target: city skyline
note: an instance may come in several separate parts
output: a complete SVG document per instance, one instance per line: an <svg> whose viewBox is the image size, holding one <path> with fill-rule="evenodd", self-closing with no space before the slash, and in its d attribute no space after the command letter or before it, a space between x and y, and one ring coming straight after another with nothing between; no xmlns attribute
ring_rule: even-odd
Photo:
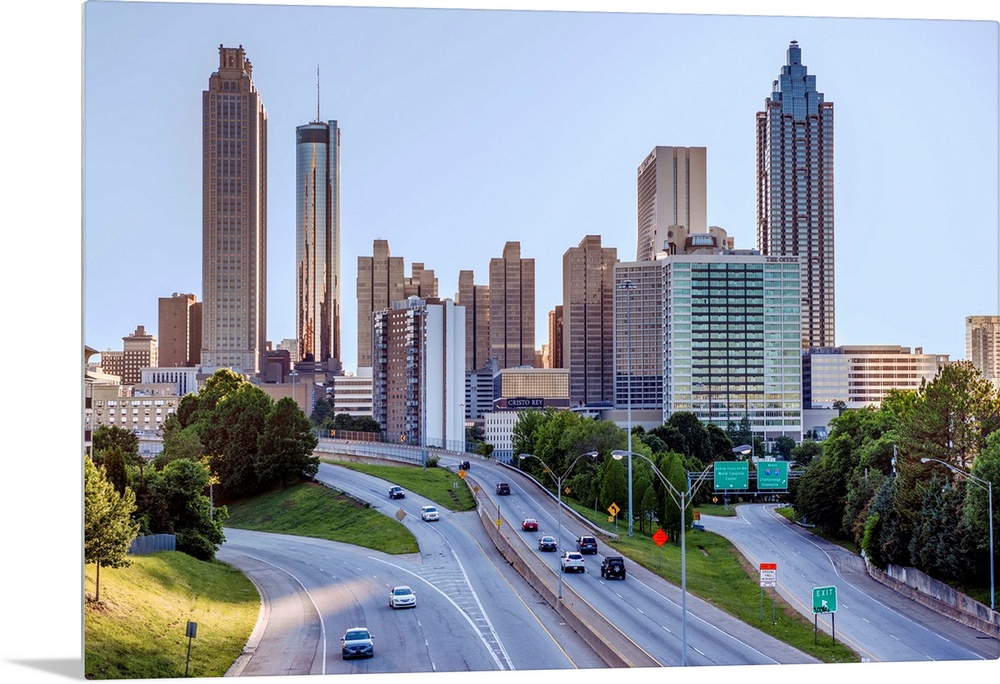
<svg viewBox="0 0 1000 684"><path fill-rule="evenodd" d="M294 129L321 108L323 119L337 120L342 132L342 340L356 340L356 262L381 237L409 268L422 262L440 278L439 296L454 298L461 270L473 270L477 284L487 283L488 265L508 241L520 242L522 257L536 259L535 330L547 330L547 313L561 302L561 256L588 234L600 235L622 262L634 260L637 167L656 145L707 147L708 223L725 228L739 249L755 248L754 126L793 39L827 99L837 103L837 344L898 344L963 358L965 316L996 312L996 94L984 86L996 82L996 30L988 22L790 18L603 13L96 3L86 7L85 73L87 210L85 214L84 342L99 350L114 349L137 324L154 330L157 297L197 290L197 201L198 111L183 106L202 90L218 45L243 46L254 65L254 82L268 108L268 341L294 337ZM104 306L106 250L136 230L149 231L150 250L171 255L127 292L116 293L116 307ZM177 40L186 47L168 82L146 92L141 84L116 109L107 105L108 92L119 96L133 60L123 58L152 35L165 45ZM104 128L152 118L170 152L105 142ZM155 191L109 192L108 187L150 181L132 169L145 156L157 160L163 176ZM934 87L949 89L948 126L916 96ZM283 53L284 23L309 15L294 57ZM337 50L313 46L310 31L324 29ZM344 369L357 368L356 348L343 344ZM751 31L753 43L726 39ZM317 102L317 64L323 97ZM849 32L852 50L842 49Z"/></svg>

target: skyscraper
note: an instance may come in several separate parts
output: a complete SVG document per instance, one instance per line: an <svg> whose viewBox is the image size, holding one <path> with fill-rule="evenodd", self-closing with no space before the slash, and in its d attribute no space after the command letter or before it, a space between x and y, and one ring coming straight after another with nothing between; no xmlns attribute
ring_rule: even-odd
<svg viewBox="0 0 1000 684"><path fill-rule="evenodd" d="M266 349L267 145L267 113L251 78L252 67L243 48L227 48L219 45L219 69L210 76L208 89L203 92L203 273L203 309L202 364L211 367L228 367L255 375L263 366Z"/></svg>
<svg viewBox="0 0 1000 684"><path fill-rule="evenodd" d="M473 270L461 270L459 274L458 287L455 302L466 309L466 372L470 373L485 367L490 360L490 303L489 286L475 285Z"/></svg>
<svg viewBox="0 0 1000 684"><path fill-rule="evenodd" d="M801 47L792 40L787 50L787 59L761 112L757 112L757 247L764 256L798 256L801 270L802 349L834 346L835 322L834 291L834 190L833 103L824 101L824 95L816 90L816 77L808 74L801 60Z"/></svg>
<svg viewBox="0 0 1000 684"><path fill-rule="evenodd" d="M341 289L340 278L340 130L336 121L321 122L317 114L317 121L296 127L296 330L299 359L325 364L332 359L339 363L341 357L340 344Z"/></svg>
<svg viewBox="0 0 1000 684"><path fill-rule="evenodd" d="M357 268L357 332L358 340L357 361L358 369L372 367L372 313L392 307L393 302L404 300L404 258L390 256L388 240L376 239L373 243L373 257L358 257Z"/></svg>
<svg viewBox="0 0 1000 684"><path fill-rule="evenodd" d="M490 317L490 354L497 359L498 369L535 365L535 259L520 257L520 242L506 242L502 258L491 258L489 266Z"/></svg>
<svg viewBox="0 0 1000 684"><path fill-rule="evenodd" d="M706 147L676 147L656 146L640 165L637 172L637 262L654 260L657 254L665 250L665 244L671 236L671 228L681 226L691 233L698 233L707 231L707 198Z"/></svg>
<svg viewBox="0 0 1000 684"><path fill-rule="evenodd" d="M966 316L965 358L981 371L985 377L1000 385L1000 316L994 315Z"/></svg>
<svg viewBox="0 0 1000 684"><path fill-rule="evenodd" d="M617 256L616 248L602 247L600 235L587 235L578 246L565 251L563 259L563 365L569 369L569 394L571 405L612 402L614 398L614 308L615 292L614 273Z"/></svg>
<svg viewBox="0 0 1000 684"><path fill-rule="evenodd" d="M193 367L199 365L200 361L202 330L202 305L193 294L174 293L171 297L161 297L158 301L158 319L159 365L163 367Z"/></svg>

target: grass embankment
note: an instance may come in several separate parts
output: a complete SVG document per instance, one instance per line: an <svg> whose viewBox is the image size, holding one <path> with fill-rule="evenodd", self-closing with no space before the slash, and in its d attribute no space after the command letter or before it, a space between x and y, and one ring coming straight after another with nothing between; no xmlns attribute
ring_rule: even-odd
<svg viewBox="0 0 1000 684"><path fill-rule="evenodd" d="M688 592L712 604L749 625L826 663L859 662L860 658L854 651L823 633L815 637L813 622L778 596L774 598L774 620L772 624L772 590L765 589L762 612L758 569L751 566L727 539L717 534L703 530L691 529L686 532L686 583ZM619 535L618 541L608 541L607 545L676 585L681 586L681 552L679 540L671 540L659 548L651 538L655 528L641 531L633 525L633 536L628 538L626 526L609 523L607 515L597 515L591 510L577 507L578 512L592 521L600 528ZM735 515L735 507L709 506L698 507L703 515Z"/></svg>
<svg viewBox="0 0 1000 684"><path fill-rule="evenodd" d="M134 556L128 568L100 568L100 602L94 600L96 565L85 565L84 647L86 679L143 679L184 677L186 663L191 677L221 677L241 653L258 617L260 598L256 588L241 572L223 563L200 561L180 552L163 552L148 556ZM196 637L191 641L190 662L187 662L188 644L186 629L188 621L197 623Z"/></svg>
<svg viewBox="0 0 1000 684"><path fill-rule="evenodd" d="M461 480L458 475L444 468L430 467L425 469L414 466L394 466L341 461L325 461L331 464L341 466L383 479L389 483L401 486L404 490L421 495L450 510L466 511L475 509L475 500L470 490Z"/></svg>
<svg viewBox="0 0 1000 684"><path fill-rule="evenodd" d="M263 495L228 505L229 515L225 526L233 528L305 536L352 544L393 554L415 553L419 550L415 538L408 529L397 521L342 493L317 483L305 482L270 492Z"/></svg>

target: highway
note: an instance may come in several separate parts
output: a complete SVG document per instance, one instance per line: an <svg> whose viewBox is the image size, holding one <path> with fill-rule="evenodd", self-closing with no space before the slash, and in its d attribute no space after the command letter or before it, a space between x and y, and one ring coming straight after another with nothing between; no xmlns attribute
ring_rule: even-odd
<svg viewBox="0 0 1000 684"><path fill-rule="evenodd" d="M700 516L706 529L726 537L756 568L761 563L776 563L777 594L812 620L812 588L835 586L837 591L838 612L819 616L820 638L836 639L854 649L865 662L918 662L997 659L998 643L887 588L868 576L862 559L855 554L815 536L805 529L790 523L774 511L776 504L744 504L737 507L736 517Z"/></svg>

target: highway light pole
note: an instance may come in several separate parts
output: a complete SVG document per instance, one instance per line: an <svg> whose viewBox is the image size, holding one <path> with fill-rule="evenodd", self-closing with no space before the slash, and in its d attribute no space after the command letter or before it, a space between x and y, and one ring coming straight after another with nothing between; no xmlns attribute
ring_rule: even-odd
<svg viewBox="0 0 1000 684"><path fill-rule="evenodd" d="M680 491L669 481L649 458L642 454L616 450L610 455L618 461L625 457L637 456L648 462L654 473L665 487L668 493L678 506L680 513L681 578L682 600L682 667L687 665L687 614L686 567L686 510L689 503L714 467L714 463L709 465L684 491ZM731 449L732 453L743 454L749 453L751 449L750 445L744 445Z"/></svg>
<svg viewBox="0 0 1000 684"><path fill-rule="evenodd" d="M962 475L981 488L987 491L988 497L989 554L990 566L990 584L991 610L995 610L994 556L993 533L993 520L992 513L993 509L992 500L992 482L976 476L966 471L944 461L934 458L926 458L921 458L921 463L935 462L945 466L953 471Z"/></svg>
<svg viewBox="0 0 1000 684"><path fill-rule="evenodd" d="M556 483L557 497L557 543L560 553L562 548L561 541L561 513L562 505L561 501L562 483L563 479L568 476L570 472L578 461L582 458L587 457L593 460L597 455L597 451L591 451L577 456L565 471L562 476L557 476L540 457L532 454L523 453L518 456L519 462L527 458L534 458L540 462L543 468ZM562 569L558 569L558 587L557 596L560 601L562 598Z"/></svg>
<svg viewBox="0 0 1000 684"><path fill-rule="evenodd" d="M631 455L632 449L631 397L632 376L631 370L630 308L631 291L637 288L631 280L627 279L616 287L626 292L626 345L627 367L627 451ZM629 455L627 464L628 506L628 536L633 537L633 480L632 461Z"/></svg>

